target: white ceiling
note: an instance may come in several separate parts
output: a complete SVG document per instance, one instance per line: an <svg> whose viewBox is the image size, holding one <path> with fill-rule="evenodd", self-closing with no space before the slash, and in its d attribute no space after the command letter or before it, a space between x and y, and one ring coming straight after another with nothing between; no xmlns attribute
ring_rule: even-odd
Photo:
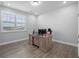
<svg viewBox="0 0 79 59"><path fill-rule="evenodd" d="M21 10L27 12L34 13L38 13L39 15L42 14L52 11L56 10L57 9L62 7L71 5L72 4L77 4L77 2L75 1L66 1L68 2L64 4L63 1L39 1L42 3L40 5L36 6L31 5L31 1L4 1L2 4L9 7ZM9 6L6 4L11 4Z"/></svg>

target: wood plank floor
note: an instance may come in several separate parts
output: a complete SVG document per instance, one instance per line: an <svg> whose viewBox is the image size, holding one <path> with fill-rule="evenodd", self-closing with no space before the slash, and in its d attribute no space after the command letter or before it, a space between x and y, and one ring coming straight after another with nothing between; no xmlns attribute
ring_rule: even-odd
<svg viewBox="0 0 79 59"><path fill-rule="evenodd" d="M52 49L48 52L44 52L42 51L38 48L34 46L28 44L28 41L23 41L15 43L2 46L0 46L0 58L77 58L78 52L77 47L75 47L67 45L62 44L55 42L53 42Z"/></svg>

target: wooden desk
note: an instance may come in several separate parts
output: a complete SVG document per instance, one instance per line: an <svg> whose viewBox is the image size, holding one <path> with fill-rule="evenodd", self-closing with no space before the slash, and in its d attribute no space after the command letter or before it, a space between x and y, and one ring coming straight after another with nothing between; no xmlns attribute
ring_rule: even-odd
<svg viewBox="0 0 79 59"><path fill-rule="evenodd" d="M52 35L42 36L37 35L29 34L29 42L31 45L35 45L39 47L39 49L40 49L45 52L49 51L52 47Z"/></svg>

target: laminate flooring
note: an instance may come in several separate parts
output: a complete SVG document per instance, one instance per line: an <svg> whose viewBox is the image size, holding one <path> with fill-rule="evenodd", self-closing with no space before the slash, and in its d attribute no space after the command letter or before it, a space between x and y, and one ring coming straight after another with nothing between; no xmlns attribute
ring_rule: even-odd
<svg viewBox="0 0 79 59"><path fill-rule="evenodd" d="M36 47L29 44L28 41L24 40L25 41L16 42L18 43L13 43L1 46L0 47L0 58L77 58L78 54L78 50L77 47L70 46L68 45L62 44L55 42L53 42L52 49L50 51L46 52L41 51L40 49Z"/></svg>

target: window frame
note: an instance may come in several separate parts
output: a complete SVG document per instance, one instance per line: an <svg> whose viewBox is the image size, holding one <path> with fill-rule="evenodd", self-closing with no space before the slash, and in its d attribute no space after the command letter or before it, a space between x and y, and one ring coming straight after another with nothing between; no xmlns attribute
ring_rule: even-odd
<svg viewBox="0 0 79 59"><path fill-rule="evenodd" d="M18 30L16 30L16 20L16 15L19 15L17 14L10 12L4 11L0 11L0 15L1 19L0 21L1 25L0 23L1 27L1 30L0 28L1 32L15 32L19 31L17 32L22 31L26 31L26 25L25 27L26 23L26 16L21 14L20 15L21 15L25 18L24 29ZM2 16L3 12L5 14L13 14L15 17L14 19L15 21L14 25L15 24L14 26L15 28L14 30L4 30L3 27L3 14Z"/></svg>

